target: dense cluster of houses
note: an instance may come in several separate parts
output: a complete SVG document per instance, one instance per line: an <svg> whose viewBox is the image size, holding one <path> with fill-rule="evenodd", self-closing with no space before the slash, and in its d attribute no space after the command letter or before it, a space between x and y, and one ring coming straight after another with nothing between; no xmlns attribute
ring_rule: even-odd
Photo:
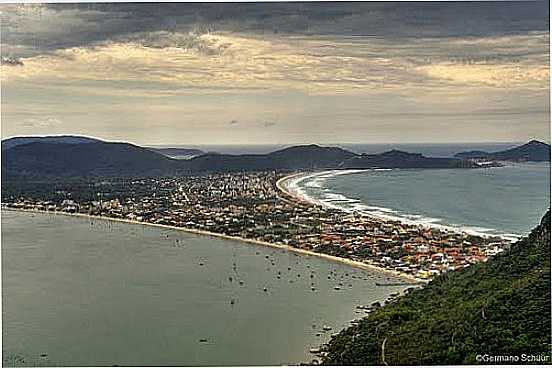
<svg viewBox="0 0 552 368"><path fill-rule="evenodd" d="M276 181L282 176L274 172L219 174L189 177L145 179L125 182L129 191L117 191L117 195L109 192L109 185L102 186L103 192L95 194L93 200L78 202L74 199L46 200L39 198L19 198L3 203L5 207L35 210L79 213L187 228L287 245L346 258L398 271L422 279L428 279L441 273L484 261L506 248L510 242L500 238L486 238L440 229L377 219L356 213L351 213L294 200L277 189Z"/></svg>

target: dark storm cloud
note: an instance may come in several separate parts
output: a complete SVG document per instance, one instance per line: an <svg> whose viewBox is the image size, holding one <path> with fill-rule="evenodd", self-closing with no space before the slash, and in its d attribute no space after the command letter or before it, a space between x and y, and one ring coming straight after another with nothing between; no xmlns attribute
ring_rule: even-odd
<svg viewBox="0 0 552 368"><path fill-rule="evenodd" d="M45 6L29 5L1 5L2 15L2 51L9 56L29 56L69 47L86 46L99 42L135 39L154 32L185 33L200 34L215 31L281 34L288 35L369 36L385 38L487 36L521 34L533 31L545 31L549 29L549 7L546 1L528 2L402 3L215 3L198 4L168 3L164 4L126 3L49 4ZM170 46L165 43L157 44L150 40L154 47ZM172 42L193 42L193 40L174 40ZM205 52L218 52L207 48Z"/></svg>

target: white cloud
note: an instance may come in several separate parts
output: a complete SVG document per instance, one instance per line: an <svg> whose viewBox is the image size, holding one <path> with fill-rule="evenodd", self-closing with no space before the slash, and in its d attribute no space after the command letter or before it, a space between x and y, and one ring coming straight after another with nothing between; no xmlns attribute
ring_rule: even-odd
<svg viewBox="0 0 552 368"><path fill-rule="evenodd" d="M22 59L24 66L19 68L2 67L2 79L4 83L34 83L109 95L123 93L167 95L193 90L293 89L311 94L368 93L386 90L452 89L461 86L487 88L525 88L548 89L549 69L547 61L549 33L537 33L521 36L463 39L419 39L414 42L396 40L299 37L263 37L247 35L209 34L202 35L156 32L123 42L99 44L93 47L79 47L63 49L56 52Z"/></svg>

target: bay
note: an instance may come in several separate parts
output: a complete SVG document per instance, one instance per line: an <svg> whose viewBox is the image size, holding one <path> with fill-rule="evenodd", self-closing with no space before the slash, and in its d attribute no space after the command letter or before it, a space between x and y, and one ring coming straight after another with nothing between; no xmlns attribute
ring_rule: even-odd
<svg viewBox="0 0 552 368"><path fill-rule="evenodd" d="M328 340L330 334L348 325L349 321L364 315L355 312L355 306L384 300L392 293L400 291L406 286L378 287L374 283L405 281L386 273L369 272L316 257L302 256L286 251L235 241L148 226L51 214L36 214L2 210L3 365L111 366L116 365L148 366L277 365L311 361L309 349ZM324 325L332 326L333 330L316 336ZM339 292L333 289L343 283ZM317 290L311 291L311 282Z"/></svg>

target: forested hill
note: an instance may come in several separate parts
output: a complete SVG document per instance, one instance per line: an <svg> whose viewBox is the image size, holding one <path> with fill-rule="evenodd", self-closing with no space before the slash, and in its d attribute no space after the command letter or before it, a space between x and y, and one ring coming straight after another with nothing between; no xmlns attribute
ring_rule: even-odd
<svg viewBox="0 0 552 368"><path fill-rule="evenodd" d="M490 160L509 161L522 162L526 161L545 162L550 162L551 149L549 144L535 140L532 140L527 143L507 150L495 152L476 151L462 152L455 155L456 158L467 159L483 159Z"/></svg>
<svg viewBox="0 0 552 368"><path fill-rule="evenodd" d="M336 147L325 147L312 144L289 147L265 154L248 154L236 155L209 153L201 154L201 151L192 151L193 155L185 160L177 160L167 156L186 156L191 150L173 149L169 150L146 148L123 142L105 142L85 137L67 136L56 136L52 137L17 137L2 142L2 176L4 180L51 179L73 177L143 177L185 175L212 172L262 171L275 170L315 170L357 168L454 168L481 167L472 161L455 158L438 158L426 157L420 154L401 152L396 150L373 155L361 155Z"/></svg>
<svg viewBox="0 0 552 368"><path fill-rule="evenodd" d="M459 271L450 272L435 279L424 288L415 290L393 303L381 308L370 314L358 325L348 328L332 339L327 347L328 355L322 360L325 365L402 365L469 364L486 363L476 358L502 355L519 357L517 362L502 362L502 364L543 364L542 361L523 361L523 355L548 356L547 364L551 363L551 345L550 210L544 217L540 225L527 237L519 241L506 251L485 263L474 265Z"/></svg>

